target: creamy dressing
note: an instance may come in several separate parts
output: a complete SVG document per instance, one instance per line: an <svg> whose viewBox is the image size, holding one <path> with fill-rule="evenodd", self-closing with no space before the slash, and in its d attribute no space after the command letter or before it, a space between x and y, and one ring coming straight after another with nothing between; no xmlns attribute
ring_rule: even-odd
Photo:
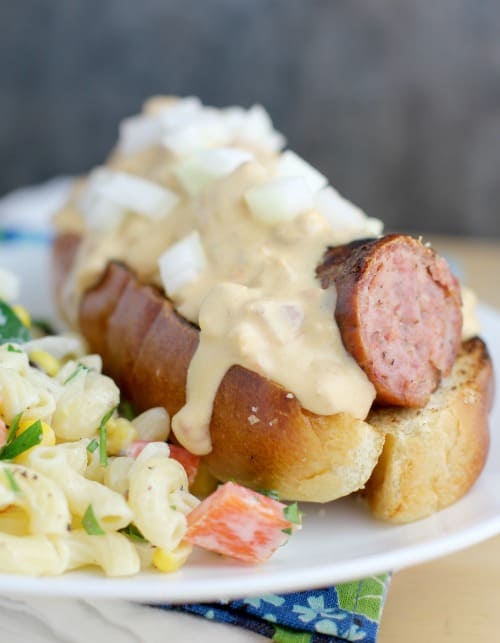
<svg viewBox="0 0 500 643"><path fill-rule="evenodd" d="M120 224L109 230L87 231L76 261L71 281L73 311L77 309L82 293L95 283L110 259L122 260L144 280L162 286L157 261L168 247L197 229L206 257L206 268L196 279L182 286L171 299L179 313L200 327L200 342L188 371L186 405L172 418L172 428L180 442L193 453L205 454L211 451L209 427L213 402L222 378L232 365L239 364L275 382L296 396L304 408L321 415L345 412L361 419L365 418L375 397L374 387L343 345L334 317L335 290L323 290L315 276L315 268L321 261L327 246L346 242L346 230L336 228L314 208L304 211L289 221L274 225L266 224L253 216L244 198L247 191L275 177L279 156L255 145L231 141L232 146L251 152L253 160L244 163L228 175L210 182L195 194L188 194L176 178L175 168L184 160L158 144L128 155L115 154L108 163L108 167L140 176L175 191L181 197L178 206L164 219L153 220L128 212ZM58 216L58 226L67 229L82 230L82 218L78 211L80 185L71 202ZM350 229L349 240L373 234L373 220L365 218L366 224ZM149 105L149 115L162 108L158 101Z"/></svg>

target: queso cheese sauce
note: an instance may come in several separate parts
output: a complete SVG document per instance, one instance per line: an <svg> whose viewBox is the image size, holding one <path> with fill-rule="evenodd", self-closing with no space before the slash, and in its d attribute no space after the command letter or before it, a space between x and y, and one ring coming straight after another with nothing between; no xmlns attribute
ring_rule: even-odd
<svg viewBox="0 0 500 643"><path fill-rule="evenodd" d="M188 371L186 404L172 419L172 428L182 445L195 454L207 454L211 449L209 426L214 398L223 376L236 363L269 378L297 397L303 407L322 416L344 412L364 420L375 397L374 387L343 345L334 317L335 290L322 290L314 272L328 246L380 233L380 223L363 215L335 193L342 215L336 223L322 205L326 188L298 162L278 153L279 134L261 125L252 139L244 136L255 122L247 119L252 110L235 112L247 125L242 134L225 131L231 110L211 110L193 102L156 99L146 105L145 116L135 117L140 143L127 131L106 168L121 175L105 174L78 187L72 200L58 216L59 227L86 231L69 285L75 311L82 293L95 283L110 258L124 261L140 278L164 288L180 314L200 327L200 342ZM147 215L136 211L133 177L141 177L154 185L143 196L151 207ZM172 202L169 212L158 217L154 209L158 201L169 196ZM185 253L168 256L168 249L187 238ZM155 195L154 186L165 188L168 192ZM277 183L280 176L289 179Z"/></svg>

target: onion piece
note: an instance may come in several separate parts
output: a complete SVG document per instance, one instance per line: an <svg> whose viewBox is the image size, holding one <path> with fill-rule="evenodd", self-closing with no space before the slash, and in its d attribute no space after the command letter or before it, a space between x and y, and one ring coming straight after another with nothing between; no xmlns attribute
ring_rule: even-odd
<svg viewBox="0 0 500 643"><path fill-rule="evenodd" d="M272 180L249 190L245 193L244 198L254 218L268 225L273 225L291 220L301 213L314 208L314 201L312 193L303 177L284 177Z"/></svg>
<svg viewBox="0 0 500 643"><path fill-rule="evenodd" d="M161 255L158 261L161 279L166 293L169 297L174 296L187 284L197 279L205 270L207 266L207 260L198 231L194 231L171 246Z"/></svg>
<svg viewBox="0 0 500 643"><path fill-rule="evenodd" d="M164 104L160 103L154 109L150 109L145 113L127 118L122 121L119 128L119 138L117 146L118 151L124 154L133 154L153 145L161 143L162 136L169 131L183 126L189 123L195 115L202 111L202 103L196 97L189 97L180 100Z"/></svg>
<svg viewBox="0 0 500 643"><path fill-rule="evenodd" d="M164 131L176 129L186 126L193 122L193 119L203 111L203 106L200 100L196 97L190 96L174 102L158 110L157 115Z"/></svg>
<svg viewBox="0 0 500 643"><path fill-rule="evenodd" d="M124 209L118 205L101 196L94 191L89 186L79 199L79 208L85 220L86 225L89 229L101 231L111 230L119 226L124 218L126 213Z"/></svg>
<svg viewBox="0 0 500 643"><path fill-rule="evenodd" d="M19 298L20 292L20 278L12 272L4 268L0 268L0 298L7 302L15 301Z"/></svg>
<svg viewBox="0 0 500 643"><path fill-rule="evenodd" d="M365 235L370 236L377 236L381 234L383 226L382 222L374 218L369 218L364 214L362 210L340 195L333 187L330 186L320 191L316 196L315 201L316 208L319 213L323 215L336 230L347 239L352 239L354 234L358 238Z"/></svg>
<svg viewBox="0 0 500 643"><path fill-rule="evenodd" d="M225 124L220 111L213 108L204 108L201 112L192 114L185 124L179 127L169 129L162 139L163 145L176 155L181 156L185 156L192 153L201 148L223 146L230 143L230 134L228 129Z"/></svg>
<svg viewBox="0 0 500 643"><path fill-rule="evenodd" d="M253 159L253 155L247 151L235 148L214 148L200 151L177 164L174 169L174 173L188 194L193 195L197 194L208 185L214 181L230 174L244 163Z"/></svg>
<svg viewBox="0 0 500 643"><path fill-rule="evenodd" d="M285 137L279 132L274 129L271 118L266 110L260 105L253 105L250 109L246 110L240 107L236 106L231 107L221 110L230 133L231 139L234 141L256 146L271 152L276 152L283 148L286 142Z"/></svg>
<svg viewBox="0 0 500 643"><path fill-rule="evenodd" d="M291 177L302 176L312 191L316 192L327 186L328 182L327 178L323 175L311 165L291 150L288 150L281 154L278 164L277 171L277 176L286 176Z"/></svg>
<svg viewBox="0 0 500 643"><path fill-rule="evenodd" d="M95 195L108 201L125 210L129 210L154 219L165 218L177 204L179 200L178 195L167 188L137 176L130 174L116 171L103 167L92 171L89 188Z"/></svg>
<svg viewBox="0 0 500 643"><path fill-rule="evenodd" d="M158 117L146 115L137 115L125 119L120 123L119 130L119 137L117 145L117 150L121 153L127 155L139 152L150 146L160 143L163 131L161 122Z"/></svg>

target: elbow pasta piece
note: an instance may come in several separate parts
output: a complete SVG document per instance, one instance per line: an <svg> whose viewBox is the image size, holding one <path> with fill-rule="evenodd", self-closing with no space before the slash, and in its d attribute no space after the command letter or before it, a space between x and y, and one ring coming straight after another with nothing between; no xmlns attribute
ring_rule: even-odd
<svg viewBox="0 0 500 643"><path fill-rule="evenodd" d="M156 550L154 546L147 542L133 542L134 547L139 557L141 570L145 570L152 567L153 562L153 557Z"/></svg>
<svg viewBox="0 0 500 643"><path fill-rule="evenodd" d="M57 536L55 539L48 536L42 535L17 536L4 533L0 533L0 570L4 573L19 573L32 576L47 575L57 575L63 573L67 567L67 554L59 548Z"/></svg>
<svg viewBox="0 0 500 643"><path fill-rule="evenodd" d="M0 368L6 368L11 369L24 376L28 372L29 366L29 360L25 351L23 350L21 345L16 344L12 344L14 351L8 349L8 344L4 344L0 346Z"/></svg>
<svg viewBox="0 0 500 643"><path fill-rule="evenodd" d="M126 537L118 533L109 533L98 536L92 536L81 530L75 530L59 540L60 547L65 549L67 558L67 569L74 569L88 565L96 565L102 568L106 576L123 576L139 573L141 566L140 558L132 542Z"/></svg>
<svg viewBox="0 0 500 643"><path fill-rule="evenodd" d="M77 369L79 364L85 366L87 370L92 370L99 374L102 372L102 358L96 354L80 356L77 360L68 360L63 366L55 377L54 379L62 385L74 374Z"/></svg>
<svg viewBox="0 0 500 643"><path fill-rule="evenodd" d="M129 488L129 476L134 460L129 457L116 457L110 459L108 466L105 470L104 477L104 484L118 493L124 496L127 495Z"/></svg>
<svg viewBox="0 0 500 643"><path fill-rule="evenodd" d="M48 391L36 387L27 379L14 370L9 368L0 368L0 413L7 423L10 423L16 415L23 412L23 417L42 420L49 421L55 409L55 402L54 398Z"/></svg>
<svg viewBox="0 0 500 643"><path fill-rule="evenodd" d="M60 487L49 477L23 466L12 464L2 463L0 465L0 486L7 490L11 495L10 506L16 506L24 510L29 517L30 534L57 534L66 533L71 520L68 503L64 494ZM13 491L10 485L9 475L19 490L18 492Z"/></svg>
<svg viewBox="0 0 500 643"><path fill-rule="evenodd" d="M130 482L130 472L135 462L144 462L145 460L155 456L169 457L170 449L166 443L158 442L149 442L135 459L129 456L122 456L110 458L109 464L104 473L104 484L126 497L128 494Z"/></svg>
<svg viewBox="0 0 500 643"><path fill-rule="evenodd" d="M170 448L167 443L159 442L150 442L143 448L135 460L138 463L143 462L152 457L160 456L168 458L170 455Z"/></svg>
<svg viewBox="0 0 500 643"><path fill-rule="evenodd" d="M78 440L80 441L63 443L56 445L57 451L62 453L68 466L76 472L83 475L88 467L87 442L86 440Z"/></svg>
<svg viewBox="0 0 500 643"><path fill-rule="evenodd" d="M2 511L0 511L0 532L1 532L16 536L23 536L28 535L30 531L29 516L25 511L18 507L13 505Z"/></svg>
<svg viewBox="0 0 500 643"><path fill-rule="evenodd" d="M80 473L71 468L68 461L68 456L60 446L52 447L38 447L29 454L29 463L32 468L42 473L53 480L65 494L71 513L82 517L91 503L95 516L104 531L115 531L128 525L133 518L132 511L122 496L114 491L92 480L88 480Z"/></svg>
<svg viewBox="0 0 500 643"><path fill-rule="evenodd" d="M96 372L82 369L76 372L76 368L72 373L76 373L72 379L63 385L63 390L58 400L52 421L52 425L58 438L71 441L92 437L96 432L104 415L119 403L119 390L111 379Z"/></svg>
<svg viewBox="0 0 500 643"><path fill-rule="evenodd" d="M174 506L171 499L172 494L177 491L187 490L188 486L187 476L181 465L172 459L159 456L135 462L130 471L129 504L134 513L134 523L145 537L154 545L168 551L175 549L185 534L187 524L185 515Z"/></svg>
<svg viewBox="0 0 500 643"><path fill-rule="evenodd" d="M170 418L168 412L162 407L154 407L142 413L131 421L138 434L138 439L151 442L154 441L166 441L170 432Z"/></svg>
<svg viewBox="0 0 500 643"><path fill-rule="evenodd" d="M100 458L99 449L97 448L92 452L87 451L87 466L83 474L87 479L92 480L101 484L105 484L105 475L108 467L103 467L100 462ZM84 440L88 444L91 440Z"/></svg>

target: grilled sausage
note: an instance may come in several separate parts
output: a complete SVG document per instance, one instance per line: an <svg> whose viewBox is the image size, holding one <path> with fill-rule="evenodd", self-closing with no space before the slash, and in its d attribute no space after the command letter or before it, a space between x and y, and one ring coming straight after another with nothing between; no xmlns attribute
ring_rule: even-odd
<svg viewBox="0 0 500 643"><path fill-rule="evenodd" d="M445 260L419 241L406 235L394 234L379 239L359 241L328 249L317 273L324 288L335 285L337 292L335 316L345 347L353 356L375 386L379 403L410 407L423 407L443 377L449 374L460 349L462 320L460 289Z"/></svg>

